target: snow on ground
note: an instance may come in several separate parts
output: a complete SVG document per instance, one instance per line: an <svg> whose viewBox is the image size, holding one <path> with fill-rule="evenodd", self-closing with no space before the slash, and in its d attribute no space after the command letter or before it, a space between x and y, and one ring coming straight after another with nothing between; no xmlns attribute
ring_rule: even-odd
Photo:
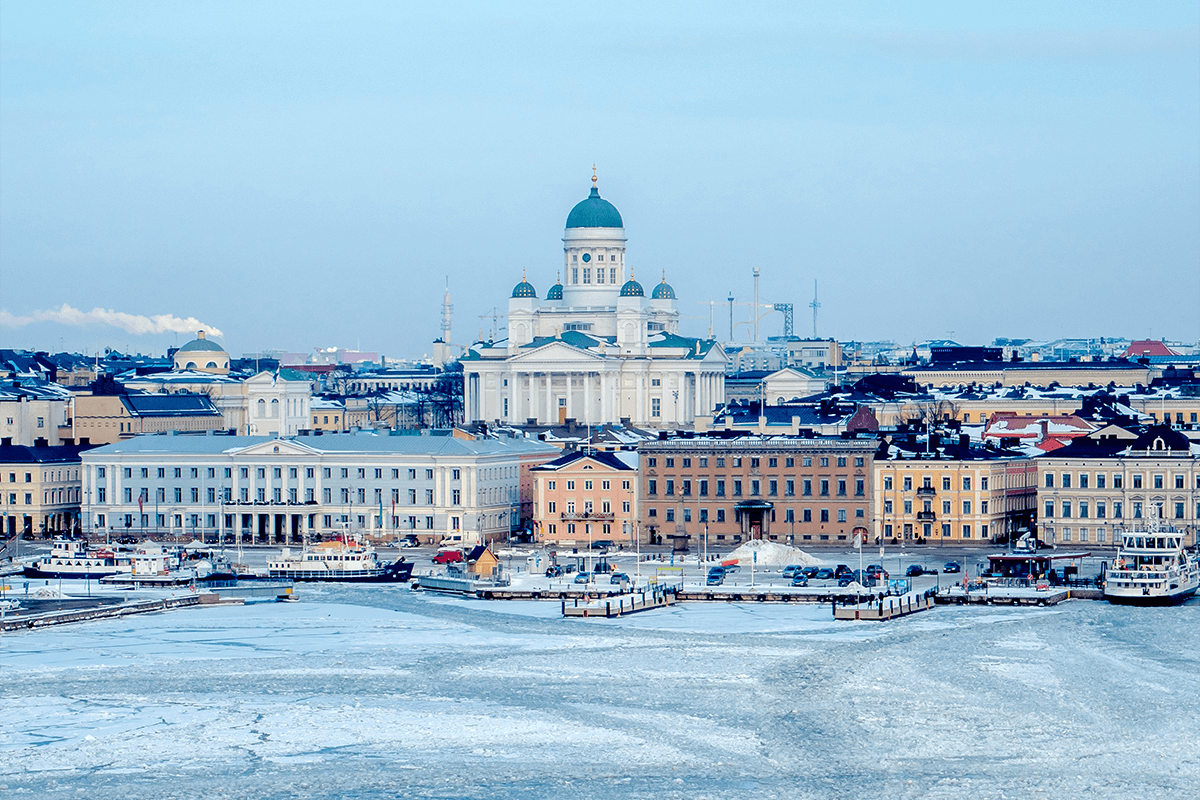
<svg viewBox="0 0 1200 800"><path fill-rule="evenodd" d="M788 565L815 566L823 562L800 549L776 542L756 539L746 542L731 552L726 559L737 559L741 565L749 565L753 560L757 565L770 566L784 566Z"/></svg>
<svg viewBox="0 0 1200 800"><path fill-rule="evenodd" d="M890 623L833 621L827 606L696 603L610 620L563 620L556 603L494 602L433 597L398 587L304 586L300 603L192 609L27 632L0 637L5 686L0 712L0 788L6 796L49 798L330 798L339 797L853 798L1146 797L1193 797L1200 777L1196 721L1200 713L1200 658L1196 650L1200 601L1172 609L1127 609L1081 600L1046 609L944 607Z"/></svg>

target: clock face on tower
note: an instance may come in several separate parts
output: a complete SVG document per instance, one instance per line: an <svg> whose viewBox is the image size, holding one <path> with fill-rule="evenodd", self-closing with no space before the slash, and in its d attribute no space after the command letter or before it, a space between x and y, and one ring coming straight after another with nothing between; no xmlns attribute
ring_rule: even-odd
<svg viewBox="0 0 1200 800"><path fill-rule="evenodd" d="M582 257L583 262L587 263L591 261L591 257L589 253L585 253Z"/></svg>

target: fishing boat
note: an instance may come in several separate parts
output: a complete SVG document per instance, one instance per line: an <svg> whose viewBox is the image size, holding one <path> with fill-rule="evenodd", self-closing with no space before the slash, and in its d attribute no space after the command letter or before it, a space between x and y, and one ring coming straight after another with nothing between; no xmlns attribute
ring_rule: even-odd
<svg viewBox="0 0 1200 800"><path fill-rule="evenodd" d="M1163 525L1157 512L1153 512L1144 525L1121 532L1121 545L1107 572L1103 596L1111 603L1129 605L1173 605L1182 603L1195 594L1200 584L1200 566L1195 555L1183 547L1184 533L1169 525Z"/></svg>
<svg viewBox="0 0 1200 800"><path fill-rule="evenodd" d="M358 541L353 536L345 536L336 540L302 548L300 552L294 554L290 548L284 548L278 560L268 562L268 577L273 578L289 579L297 581L364 582L402 582L410 580L414 565L403 557L390 564L379 560L373 546Z"/></svg>
<svg viewBox="0 0 1200 800"><path fill-rule="evenodd" d="M51 553L24 567L24 577L36 579L98 579L113 575L132 572L132 566L127 559L118 559L116 552L108 549L89 549L85 541L65 539L54 539Z"/></svg>

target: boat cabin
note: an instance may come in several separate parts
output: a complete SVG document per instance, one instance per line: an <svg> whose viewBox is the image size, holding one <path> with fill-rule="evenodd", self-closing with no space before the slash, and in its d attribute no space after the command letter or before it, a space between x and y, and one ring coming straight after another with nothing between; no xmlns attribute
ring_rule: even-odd
<svg viewBox="0 0 1200 800"><path fill-rule="evenodd" d="M1056 554L1028 552L995 554L988 556L988 572L981 576L985 581L1024 582L1034 582L1045 580L1052 584L1070 581L1078 575L1080 559L1090 556L1090 552L1080 552Z"/></svg>

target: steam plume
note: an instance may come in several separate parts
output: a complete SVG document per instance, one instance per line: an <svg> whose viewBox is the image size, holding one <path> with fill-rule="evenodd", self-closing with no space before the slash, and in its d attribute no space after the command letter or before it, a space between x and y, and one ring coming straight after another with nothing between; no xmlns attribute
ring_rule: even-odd
<svg viewBox="0 0 1200 800"><path fill-rule="evenodd" d="M63 303L61 308L50 310L38 310L27 316L18 316L0 308L0 326L21 327L36 322L53 322L74 326L83 326L99 324L115 327L136 335L170 333L194 333L202 328L210 335L223 338L223 332L213 326L205 324L193 317L181 318L168 314L148 316L136 315L97 307L87 313Z"/></svg>

